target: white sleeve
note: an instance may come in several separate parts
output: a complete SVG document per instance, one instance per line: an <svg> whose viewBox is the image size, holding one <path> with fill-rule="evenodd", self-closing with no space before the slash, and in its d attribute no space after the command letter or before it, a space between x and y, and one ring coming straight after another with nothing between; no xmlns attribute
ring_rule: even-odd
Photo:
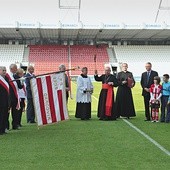
<svg viewBox="0 0 170 170"><path fill-rule="evenodd" d="M77 79L77 90L78 88L79 92L84 93L84 92L86 89L84 86L84 84L82 78L79 76Z"/></svg>
<svg viewBox="0 0 170 170"><path fill-rule="evenodd" d="M90 78L89 77L90 84L90 88L93 89L94 88Z"/></svg>
<svg viewBox="0 0 170 170"><path fill-rule="evenodd" d="M160 100L161 96L162 96L162 93L160 93L156 100Z"/></svg>
<svg viewBox="0 0 170 170"><path fill-rule="evenodd" d="M154 96L153 93L150 92L150 101L153 100L154 100Z"/></svg>

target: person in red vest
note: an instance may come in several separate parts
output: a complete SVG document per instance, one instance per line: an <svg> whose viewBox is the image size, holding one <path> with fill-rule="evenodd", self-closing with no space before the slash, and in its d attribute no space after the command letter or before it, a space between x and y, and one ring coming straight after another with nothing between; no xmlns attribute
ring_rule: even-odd
<svg viewBox="0 0 170 170"><path fill-rule="evenodd" d="M116 120L116 116L114 102L114 94L113 87L117 87L119 84L117 80L116 76L111 74L111 70L110 67L106 67L105 70L105 74L98 76L98 73L96 69L94 77L96 81L101 81L102 83L102 89L100 93L99 101L98 106L98 112L97 117L98 115L99 120Z"/></svg>
<svg viewBox="0 0 170 170"><path fill-rule="evenodd" d="M17 65L15 64L11 64L9 68L10 68L10 72L6 74L7 80L8 78L10 93L10 103L11 107L12 121L12 128L13 130L17 130L19 129L18 126L18 110L20 110L20 100L18 91L23 88L23 86L20 81L20 80L13 81L19 77L16 75L17 69ZM9 128L8 126L7 129Z"/></svg>
<svg viewBox="0 0 170 170"><path fill-rule="evenodd" d="M0 66L0 135L1 135L5 134L6 124L7 117L8 113L9 103L9 85L5 77L6 73L6 68L2 66Z"/></svg>

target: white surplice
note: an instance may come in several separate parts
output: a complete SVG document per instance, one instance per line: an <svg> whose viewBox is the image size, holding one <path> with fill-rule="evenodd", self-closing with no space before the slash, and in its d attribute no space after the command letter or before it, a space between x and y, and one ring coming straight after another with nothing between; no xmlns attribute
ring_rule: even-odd
<svg viewBox="0 0 170 170"><path fill-rule="evenodd" d="M93 85L91 81L90 77L84 78L82 76L78 76L77 81L77 89L76 102L81 103L87 103L91 102L91 93L87 92L86 93L83 91L89 90L93 90Z"/></svg>

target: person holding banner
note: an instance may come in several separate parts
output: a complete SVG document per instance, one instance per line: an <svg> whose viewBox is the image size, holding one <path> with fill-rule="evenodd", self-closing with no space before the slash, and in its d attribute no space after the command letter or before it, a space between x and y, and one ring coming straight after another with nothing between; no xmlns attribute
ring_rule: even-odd
<svg viewBox="0 0 170 170"><path fill-rule="evenodd" d="M10 89L10 102L11 106L12 120L12 129L14 130L18 130L18 111L20 108L20 100L18 91L23 88L23 86L20 81L21 80L16 80L15 82L15 79L19 78L16 75L17 69L17 65L15 64L11 64L9 68L10 68L10 73L8 74L7 72L6 76L8 80ZM8 126L7 129L9 128Z"/></svg>
<svg viewBox="0 0 170 170"><path fill-rule="evenodd" d="M102 83L102 89L100 93L99 101L98 106L98 112L97 116L99 117L99 120L116 120L115 108L114 103L114 94L113 87L117 87L119 85L117 80L116 76L113 75L112 76L110 67L105 67L105 74L98 76L98 73L96 69L94 77L96 81L101 81Z"/></svg>
<svg viewBox="0 0 170 170"><path fill-rule="evenodd" d="M65 75L65 79L66 93L66 101L68 102L69 95L70 87L69 83L69 79L66 73ZM61 64L59 67L59 71L64 72L66 71L66 68L64 64Z"/></svg>
<svg viewBox="0 0 170 170"><path fill-rule="evenodd" d="M116 105L117 117L121 117L120 116L129 118L132 117L136 116L133 100L131 89L132 88L135 86L135 81L132 73L126 70L128 69L128 63L123 63L122 66L122 71L118 73L117 78L120 85L119 86L117 91L116 100Z"/></svg>
<svg viewBox="0 0 170 170"><path fill-rule="evenodd" d="M77 103L76 108L76 112L75 117L77 118L81 118L81 120L89 120L91 117L91 95L93 92L93 86L90 77L87 76L88 71L87 67L83 67L82 69L82 73L77 79L77 90L76 101Z"/></svg>
<svg viewBox="0 0 170 170"><path fill-rule="evenodd" d="M35 114L33 102L32 92L30 83L30 79L36 76L32 73L34 73L34 67L32 66L28 66L27 71L28 69L28 73L24 76L26 77L25 81L26 87L27 103L26 114L27 112L27 123L36 123L35 120Z"/></svg>
<svg viewBox="0 0 170 170"><path fill-rule="evenodd" d="M5 134L6 124L8 112L9 104L9 85L5 77L6 73L6 68L2 66L0 66L0 135L1 135Z"/></svg>

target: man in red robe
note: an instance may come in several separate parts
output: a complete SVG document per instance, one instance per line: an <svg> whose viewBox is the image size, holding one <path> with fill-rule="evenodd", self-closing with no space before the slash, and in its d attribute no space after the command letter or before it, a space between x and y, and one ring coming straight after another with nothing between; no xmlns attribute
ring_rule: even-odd
<svg viewBox="0 0 170 170"><path fill-rule="evenodd" d="M98 73L96 69L94 77L96 81L101 81L102 83L102 89L100 93L99 101L98 106L98 112L97 117L98 115L99 120L116 120L116 114L114 110L114 92L113 88L118 86L118 82L116 77L115 76L111 74L111 70L110 67L106 67L105 70L105 74L103 74L100 76L98 76Z"/></svg>

